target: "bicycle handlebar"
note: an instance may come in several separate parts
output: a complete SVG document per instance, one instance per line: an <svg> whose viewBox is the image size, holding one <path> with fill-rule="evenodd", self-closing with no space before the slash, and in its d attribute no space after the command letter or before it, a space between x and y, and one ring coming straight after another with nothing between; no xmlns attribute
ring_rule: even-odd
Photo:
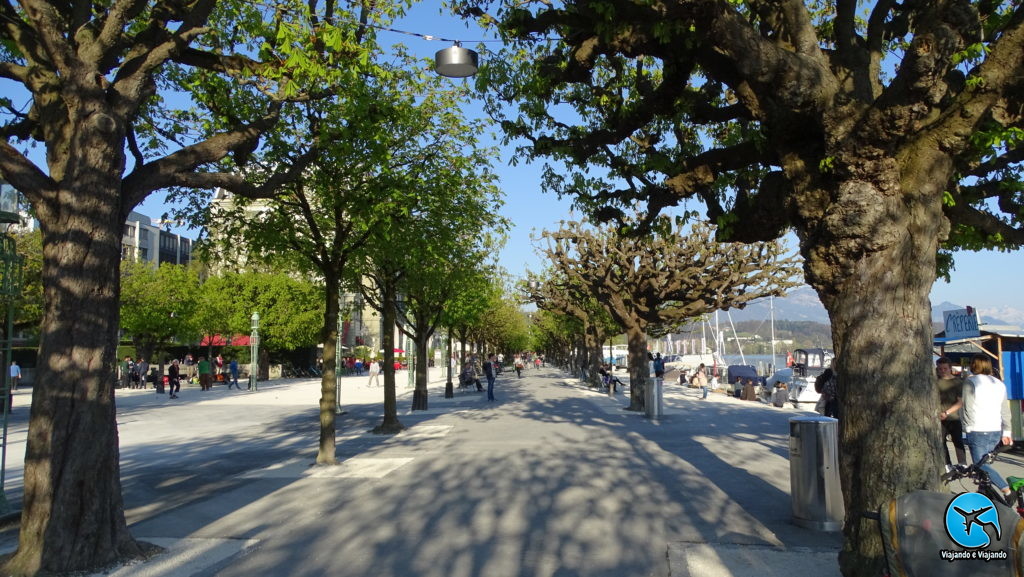
<svg viewBox="0 0 1024 577"><path fill-rule="evenodd" d="M980 459L980 462L969 465L953 465L950 470L941 476L941 480L947 484L952 481L967 478L976 479L980 476L984 476L987 481L989 474L980 467L994 463L997 459L999 454L1011 449L1013 445L1004 445L1000 442Z"/></svg>

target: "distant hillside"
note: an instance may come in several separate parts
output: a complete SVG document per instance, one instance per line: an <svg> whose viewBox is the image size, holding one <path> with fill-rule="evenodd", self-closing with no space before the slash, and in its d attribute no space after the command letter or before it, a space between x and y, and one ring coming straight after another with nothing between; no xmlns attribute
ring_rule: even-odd
<svg viewBox="0 0 1024 577"><path fill-rule="evenodd" d="M772 299L764 298L747 305L744 309L731 309L729 313L735 323L750 320L770 320L773 307L775 320L783 319L797 321L808 321L829 324L830 322L827 312L814 291L809 286L801 286L791 290L786 296Z"/></svg>
<svg viewBox="0 0 1024 577"><path fill-rule="evenodd" d="M817 347L832 348L832 338L830 325L813 321L797 321L776 319L774 323L774 335L776 342L776 351L782 351L795 348L812 348ZM772 327L770 322L758 321L742 321L735 323L736 332L743 345L744 351L751 354L769 353L771 348ZM726 334L727 341L733 337L730 329Z"/></svg>

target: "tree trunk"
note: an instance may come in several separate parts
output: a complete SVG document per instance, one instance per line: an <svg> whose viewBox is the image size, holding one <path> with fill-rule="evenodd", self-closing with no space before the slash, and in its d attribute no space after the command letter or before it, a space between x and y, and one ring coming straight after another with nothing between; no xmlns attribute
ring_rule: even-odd
<svg viewBox="0 0 1024 577"><path fill-rule="evenodd" d="M96 173L74 179L77 189L61 191L61 195L77 200L63 204L59 213L45 206L37 210L44 239L43 271L45 302L36 380L32 402L24 470L24 497L18 549L3 568L4 575L33 575L39 572L60 573L89 570L139 556L144 552L127 531L120 485L119 450L114 393L119 317L119 263L125 210L120 209L119 187Z"/></svg>
<svg viewBox="0 0 1024 577"><path fill-rule="evenodd" d="M382 290L382 331L381 338L383 350L383 363L382 370L384 378L384 414L382 423L373 429L374 434L396 434L404 429L397 416L396 382L394 364L394 332L396 324L395 292L386 288Z"/></svg>
<svg viewBox="0 0 1024 577"><path fill-rule="evenodd" d="M589 360L589 379L591 386L600 388L603 384L600 371L603 362L602 345L602 339L595 325L590 325L586 332L587 356Z"/></svg>
<svg viewBox="0 0 1024 577"><path fill-rule="evenodd" d="M882 163L872 162L856 172L875 175L872 183L846 181L838 186L834 210L825 219L842 219L843 227L837 222L825 223L826 232L836 238L802 243L808 281L815 287L831 318L839 386L839 457L846 516L840 566L846 577L873 577L882 573L884 557L876 521L862 518L862 513L876 511L892 499L918 489L936 489L939 484L942 446L932 359L932 327L929 294L935 279L936 254L944 220L941 211L941 182L908 185L908 180L877 169ZM941 175L940 166L932 162L927 169Z"/></svg>
<svg viewBox="0 0 1024 577"><path fill-rule="evenodd" d="M417 328L416 336L414 340L416 348L415 363L415 382L414 397L412 406L412 410L428 410L428 345L430 334Z"/></svg>
<svg viewBox="0 0 1024 577"><path fill-rule="evenodd" d="M647 347L646 336L642 327L638 324L634 323L626 329L628 354L629 359L628 363L630 378L630 404L626 409L632 411L645 411L645 392L648 369Z"/></svg>
<svg viewBox="0 0 1024 577"><path fill-rule="evenodd" d="M339 292L338 281L330 275L325 275L326 305L324 324L321 332L323 349L323 369L321 385L321 397L319 401L320 433L316 464L336 465L336 429L337 395L336 363L339 310Z"/></svg>
<svg viewBox="0 0 1024 577"><path fill-rule="evenodd" d="M269 373L270 363L269 352L266 347L261 344L259 351L259 357L257 367L257 380L261 381L265 381L269 380Z"/></svg>
<svg viewBox="0 0 1024 577"><path fill-rule="evenodd" d="M876 521L863 519L859 513L876 510L889 500L916 489L935 489L938 484L941 446L936 393L933 388L930 335L932 330L928 297L931 284L921 277L922 266L905 260L901 262L879 256L864 260L865 276L835 298L830 308L837 356L840 398L840 469L846 508L845 545L840 557L844 575L879 575L884 559ZM897 283L873 283L868 280L888 277L894 268L902 270ZM849 362L850 358L861 359L856 366ZM917 307L900 304L917 302Z"/></svg>

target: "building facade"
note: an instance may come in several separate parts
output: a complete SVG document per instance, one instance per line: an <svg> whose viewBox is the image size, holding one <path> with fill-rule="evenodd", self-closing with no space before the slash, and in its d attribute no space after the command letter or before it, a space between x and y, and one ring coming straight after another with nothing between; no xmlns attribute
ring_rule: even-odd
<svg viewBox="0 0 1024 577"><path fill-rule="evenodd" d="M180 264L184 265L191 262L193 240L163 229L161 225L166 223L158 220L155 225L151 218L132 210L125 224L122 249L122 259L131 259L141 262L148 262L158 266L163 263Z"/></svg>

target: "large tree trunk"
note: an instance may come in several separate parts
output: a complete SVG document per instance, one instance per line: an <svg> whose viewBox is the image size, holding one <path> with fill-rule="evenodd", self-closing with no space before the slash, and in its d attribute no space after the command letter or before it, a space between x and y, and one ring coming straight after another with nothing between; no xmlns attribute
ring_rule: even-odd
<svg viewBox="0 0 1024 577"><path fill-rule="evenodd" d="M626 328L628 355L628 366L630 377L630 404L626 409L632 411L645 411L645 395L646 381L648 374L648 365L646 336L642 327L634 323Z"/></svg>
<svg viewBox="0 0 1024 577"><path fill-rule="evenodd" d="M939 184L924 178L910 186L905 166L901 177L880 162L865 161L855 173L870 176L871 182L849 180L838 185L834 204L816 233L829 236L802 243L808 281L814 286L831 316L840 397L839 440L840 468L846 511L844 548L840 556L841 570L848 577L873 577L882 573L884 557L876 521L864 519L862 513L876 511L891 499L918 489L935 489L939 484L941 439L931 357L932 326L929 293L935 278L936 254L943 231ZM934 163L918 173L945 174Z"/></svg>
<svg viewBox="0 0 1024 577"><path fill-rule="evenodd" d="M428 345L430 334L417 327L416 336L414 340L416 348L415 360L415 382L414 397L412 406L412 410L428 410L428 393L427 389L428 381ZM414 370L411 366L409 370Z"/></svg>
<svg viewBox="0 0 1024 577"><path fill-rule="evenodd" d="M396 434L404 429L397 416L396 382L394 364L394 332L396 324L395 295L394 290L382 289L382 331L381 338L383 350L383 360L382 373L384 377L384 415L381 424L373 429L374 434Z"/></svg>
<svg viewBox="0 0 1024 577"><path fill-rule="evenodd" d="M593 386L598 387L603 385L602 379L600 372L604 359L602 350L603 340L603 336L600 330L596 325L590 324L587 331L588 356L590 361L589 366L590 381ZM613 388L609 387L609 394Z"/></svg>
<svg viewBox="0 0 1024 577"><path fill-rule="evenodd" d="M128 532L124 516L119 473L119 446L115 415L114 384L119 318L119 264L124 216L120 206L118 186L97 171L75 179L76 189L60 191L66 202L56 211L53 205L36 208L44 239L43 272L45 299L38 362L25 457L23 508L18 550L3 568L4 575L33 575L40 571L58 573L93 569L142 554L142 549ZM83 160L83 166L104 166L103 162Z"/></svg>
<svg viewBox="0 0 1024 577"><path fill-rule="evenodd" d="M325 279L326 299L325 324L321 331L323 348L323 369L321 385L321 397L319 401L320 433L318 451L316 464L332 465L336 464L336 430L337 394L336 362L338 331L339 305L339 288L337 279L327 275Z"/></svg>

